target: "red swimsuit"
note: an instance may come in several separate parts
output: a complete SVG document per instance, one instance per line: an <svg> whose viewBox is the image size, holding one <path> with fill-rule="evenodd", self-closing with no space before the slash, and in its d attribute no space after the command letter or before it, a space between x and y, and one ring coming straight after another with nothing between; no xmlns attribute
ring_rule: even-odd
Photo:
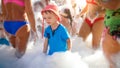
<svg viewBox="0 0 120 68"><path fill-rule="evenodd" d="M91 27L93 26L93 24L100 20L103 20L104 18L105 17L100 17L95 19L93 20L95 21L91 22L92 21L87 18L85 18L86 23Z"/></svg>
<svg viewBox="0 0 120 68"><path fill-rule="evenodd" d="M90 19L89 20L86 16L85 20L87 24L91 27L93 26L93 24L100 20L103 20L104 18L105 17L101 17L94 19L93 23ZM97 5L97 3L93 0L86 0L87 3Z"/></svg>

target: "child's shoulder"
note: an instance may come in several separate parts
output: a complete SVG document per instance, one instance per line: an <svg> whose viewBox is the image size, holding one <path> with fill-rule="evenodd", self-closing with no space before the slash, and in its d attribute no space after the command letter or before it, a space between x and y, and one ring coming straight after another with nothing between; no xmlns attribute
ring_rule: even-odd
<svg viewBox="0 0 120 68"><path fill-rule="evenodd" d="M59 24L59 26L61 29L65 29L65 26L63 24Z"/></svg>
<svg viewBox="0 0 120 68"><path fill-rule="evenodd" d="M67 29L64 25L60 24L59 26L59 30L64 32L65 31L66 33Z"/></svg>
<svg viewBox="0 0 120 68"><path fill-rule="evenodd" d="M51 26L50 25L46 27L45 30L46 31L50 31L51 30Z"/></svg>
<svg viewBox="0 0 120 68"><path fill-rule="evenodd" d="M44 29L48 29L52 27L49 25Z"/></svg>
<svg viewBox="0 0 120 68"><path fill-rule="evenodd" d="M62 26L60 27L65 28L65 26L64 25L60 23L59 26Z"/></svg>

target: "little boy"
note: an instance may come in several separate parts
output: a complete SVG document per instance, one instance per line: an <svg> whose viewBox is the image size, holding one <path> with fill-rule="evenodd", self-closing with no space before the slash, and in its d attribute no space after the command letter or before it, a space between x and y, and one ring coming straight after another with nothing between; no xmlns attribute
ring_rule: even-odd
<svg viewBox="0 0 120 68"><path fill-rule="evenodd" d="M56 52L64 52L71 49L71 45L70 36L67 30L63 25L59 23L60 19L59 11L57 6L56 5L52 5L52 3L50 6L50 4L46 6L41 12L44 22L45 20L48 25L49 23L49 25L45 30L44 35L45 39L44 44L43 53L47 53L48 47L49 44L49 48L48 55L51 55Z"/></svg>

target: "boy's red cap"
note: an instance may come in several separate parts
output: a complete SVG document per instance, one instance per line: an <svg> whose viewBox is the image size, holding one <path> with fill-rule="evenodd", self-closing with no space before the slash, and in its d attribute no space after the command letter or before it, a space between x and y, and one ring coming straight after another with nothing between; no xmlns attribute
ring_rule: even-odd
<svg viewBox="0 0 120 68"><path fill-rule="evenodd" d="M49 10L56 14L58 17L58 21L60 21L60 19L59 10L57 6L52 4L53 5L49 4L51 5L47 5L41 12L42 15L44 13L42 12Z"/></svg>

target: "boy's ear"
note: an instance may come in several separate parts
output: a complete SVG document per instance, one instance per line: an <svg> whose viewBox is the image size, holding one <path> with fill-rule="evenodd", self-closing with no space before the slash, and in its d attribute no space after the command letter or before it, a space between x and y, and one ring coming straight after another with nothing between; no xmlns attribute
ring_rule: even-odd
<svg viewBox="0 0 120 68"><path fill-rule="evenodd" d="M59 18L56 14L55 16L58 21L59 21Z"/></svg>

